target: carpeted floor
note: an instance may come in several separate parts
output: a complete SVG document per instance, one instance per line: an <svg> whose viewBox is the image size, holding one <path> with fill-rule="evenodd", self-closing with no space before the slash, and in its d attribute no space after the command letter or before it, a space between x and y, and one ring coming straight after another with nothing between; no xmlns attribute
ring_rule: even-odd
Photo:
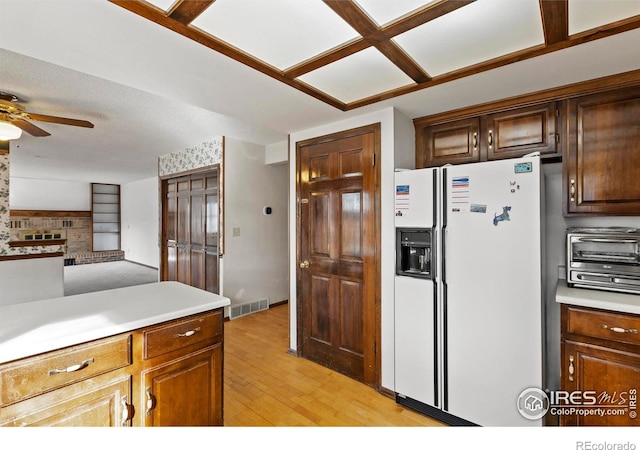
<svg viewBox="0 0 640 450"><path fill-rule="evenodd" d="M152 283L158 281L158 270L150 267L126 261L116 261L110 262L70 266L64 266L64 274L65 296L97 291L142 284Z"/></svg>

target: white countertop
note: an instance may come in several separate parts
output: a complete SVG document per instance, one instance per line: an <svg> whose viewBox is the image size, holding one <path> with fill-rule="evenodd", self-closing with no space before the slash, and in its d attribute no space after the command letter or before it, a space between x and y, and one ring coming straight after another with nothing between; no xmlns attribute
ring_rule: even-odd
<svg viewBox="0 0 640 450"><path fill-rule="evenodd" d="M0 307L0 363L6 362L81 343L117 334L229 305L230 300L222 296L208 292L178 282L167 281L129 287L10 305Z"/></svg>
<svg viewBox="0 0 640 450"><path fill-rule="evenodd" d="M566 280L559 278L556 290L556 301L559 303L596 308L610 311L631 313L640 315L640 295L614 292L583 288L572 288L567 286Z"/></svg>

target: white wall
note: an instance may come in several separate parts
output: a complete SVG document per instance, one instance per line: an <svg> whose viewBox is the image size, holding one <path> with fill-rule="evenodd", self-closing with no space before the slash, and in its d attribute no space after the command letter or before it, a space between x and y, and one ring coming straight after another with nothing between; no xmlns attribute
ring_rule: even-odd
<svg viewBox="0 0 640 450"><path fill-rule="evenodd" d="M289 203L290 215L289 229L296 230L296 143L305 140L371 124L381 123L381 135L380 167L381 175L381 273L381 337L382 343L381 356L382 360L381 375L381 383L384 388L394 389L394 351L393 347L394 317L394 267L395 237L393 204L394 198L393 192L394 156L396 146L401 147L400 152L412 151L414 139L411 121L390 107L379 111L319 127L294 133L290 136L289 159L289 188L290 196ZM296 236L294 231L290 235L290 271L289 275L292 281L289 294L290 302L290 346L293 350L297 349L296 308Z"/></svg>
<svg viewBox="0 0 640 450"><path fill-rule="evenodd" d="M265 147L225 137L224 171L225 175L224 198L225 206L225 241L223 287L224 295L230 299L232 304L238 304L268 298L271 304L288 299L289 291L288 264L288 168L287 164L265 165ZM263 215L263 209L266 205L272 207L272 215ZM240 235L234 236L234 229L238 230Z"/></svg>
<svg viewBox="0 0 640 450"><path fill-rule="evenodd" d="M31 179L24 178L10 177L10 209L23 210L45 210L68 211L91 211L91 184L87 182L75 182Z"/></svg>
<svg viewBox="0 0 640 450"><path fill-rule="evenodd" d="M125 259L155 268L159 268L159 182L157 176L146 179L132 182L121 185L121 248L125 253Z"/></svg>
<svg viewBox="0 0 640 450"><path fill-rule="evenodd" d="M273 144L267 145L265 149L265 155L264 159L266 164L279 164L288 162L288 141L283 141Z"/></svg>

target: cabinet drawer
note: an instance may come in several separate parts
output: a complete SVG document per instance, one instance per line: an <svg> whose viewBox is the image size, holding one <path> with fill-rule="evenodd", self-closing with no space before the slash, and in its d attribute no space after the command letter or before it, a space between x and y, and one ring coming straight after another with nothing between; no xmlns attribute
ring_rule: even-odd
<svg viewBox="0 0 640 450"><path fill-rule="evenodd" d="M640 317L636 317L622 314L582 309L569 307L567 329L569 333L610 340L613 341L640 345Z"/></svg>
<svg viewBox="0 0 640 450"><path fill-rule="evenodd" d="M223 326L222 319L222 311L220 310L187 319L168 323L144 332L144 359L150 359L163 354L198 343L202 343L200 347L189 349L192 351L196 349L203 348L209 344L206 341L222 334Z"/></svg>
<svg viewBox="0 0 640 450"><path fill-rule="evenodd" d="M115 337L100 340L29 358L5 365L0 368L0 405L8 404L21 400L104 373L132 364L130 335L120 335Z"/></svg>

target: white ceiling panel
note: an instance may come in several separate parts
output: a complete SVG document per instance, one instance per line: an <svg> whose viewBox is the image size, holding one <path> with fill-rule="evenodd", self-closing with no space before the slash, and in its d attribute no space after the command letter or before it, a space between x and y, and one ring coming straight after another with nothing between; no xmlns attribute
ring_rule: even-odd
<svg viewBox="0 0 640 450"><path fill-rule="evenodd" d="M350 102L415 83L403 72L394 65L376 49L372 47L299 77L300 80L344 102Z"/></svg>
<svg viewBox="0 0 640 450"><path fill-rule="evenodd" d="M403 16L415 10L420 9L429 4L437 3L440 0L395 0L391 1L387 0L357 0L356 2L377 24L382 26Z"/></svg>
<svg viewBox="0 0 640 450"><path fill-rule="evenodd" d="M451 13L397 36L394 40L403 48L433 77L517 51L545 43L538 0L478 0Z"/></svg>
<svg viewBox="0 0 640 450"><path fill-rule="evenodd" d="M640 14L640 0L568 0L569 34L575 34Z"/></svg>
<svg viewBox="0 0 640 450"><path fill-rule="evenodd" d="M173 5L176 1L177 0L146 0L148 4L149 3L155 6L164 11L168 11Z"/></svg>
<svg viewBox="0 0 640 450"><path fill-rule="evenodd" d="M192 22L192 25L277 68L283 70L353 39L360 37L351 27L320 0L217 0L208 9Z"/></svg>

